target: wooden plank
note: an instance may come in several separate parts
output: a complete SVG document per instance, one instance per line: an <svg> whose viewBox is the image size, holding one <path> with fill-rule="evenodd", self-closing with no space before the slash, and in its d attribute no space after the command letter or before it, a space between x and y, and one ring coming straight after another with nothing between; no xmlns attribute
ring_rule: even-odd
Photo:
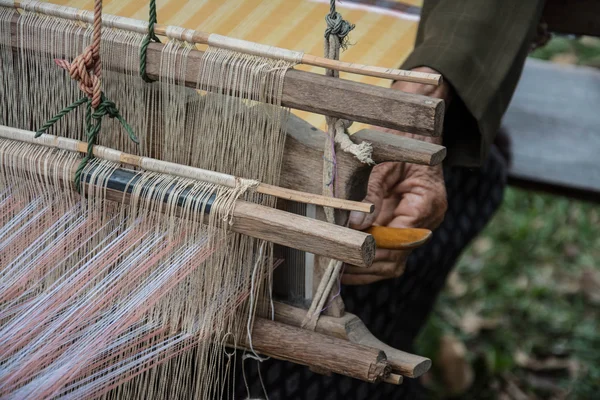
<svg viewBox="0 0 600 400"><path fill-rule="evenodd" d="M391 370L384 353L378 350L337 338L257 317L252 332L252 347L259 353L279 359L313 367L369 382L378 382L387 378Z"/></svg>
<svg viewBox="0 0 600 400"><path fill-rule="evenodd" d="M279 210L242 201L238 201L234 210L234 225L235 231L282 245L317 254L336 258L350 264L356 263L360 266L368 267L372 264L375 250L375 243L373 237L365 233Z"/></svg>
<svg viewBox="0 0 600 400"><path fill-rule="evenodd" d="M282 106L375 125L427 136L439 136L443 132L444 102L439 99L406 93L396 90L291 69L286 73L283 90ZM186 86L197 88L202 66L202 51L193 50L188 55L185 74L182 78ZM147 52L147 75L154 79L159 79L161 52L165 45L158 43L151 43ZM18 49L23 43L27 46L35 41L29 40L21 41L18 37L18 17L14 17L11 27L13 49ZM105 61L103 67L120 71L133 67L124 63L125 60L117 59L114 65ZM110 45L114 47L113 51L124 51L129 45L117 39L111 39ZM182 56L177 56L176 65L182 65ZM45 49L36 48L34 50L44 53ZM30 29L23 33L30 36ZM84 39L83 31L79 38Z"/></svg>
<svg viewBox="0 0 600 400"><path fill-rule="evenodd" d="M600 13L600 3L596 0L579 0L575 1L569 0L546 0L543 17L550 31L560 33L581 35L600 36L600 23L599 19Z"/></svg>
<svg viewBox="0 0 600 400"><path fill-rule="evenodd" d="M338 318L324 315L320 317L317 323L316 331L328 335L347 340L374 348L382 350L385 354L392 367L393 372L409 377L417 377L422 375L430 369L431 365L431 360L393 348L380 341L372 334L358 317L349 313L345 313L342 317ZM280 302L275 302L275 319L286 324L300 327L306 315L306 310L288 305Z"/></svg>
<svg viewBox="0 0 600 400"><path fill-rule="evenodd" d="M280 186L317 194L323 193L321 180L323 164L322 157L326 134L298 117L291 115L285 127L287 134ZM391 133L368 129L364 129L352 135L352 139L357 142L368 141L373 145L373 160L377 163L390 161L415 163L429 165L435 165L441 163L446 154L446 149L441 146L404 137ZM372 167L361 163L353 156L338 149L336 154L337 162L338 197L359 201L364 198L369 175Z"/></svg>
<svg viewBox="0 0 600 400"><path fill-rule="evenodd" d="M522 78L503 121L503 130L509 134L512 144L512 164L509 170L509 182L520 187L538 189L593 201L600 202L600 164L597 157L600 152L600 134L598 128L600 124L597 107L600 102L600 71L591 68L560 65L537 60L528 60L525 67Z"/></svg>
<svg viewBox="0 0 600 400"><path fill-rule="evenodd" d="M372 144L374 149L373 159L377 163L394 160L399 160L406 162L427 165L436 165L441 163L444 159L446 155L446 148L442 146L427 142L373 129L362 129L351 136L354 143L360 143L366 141Z"/></svg>

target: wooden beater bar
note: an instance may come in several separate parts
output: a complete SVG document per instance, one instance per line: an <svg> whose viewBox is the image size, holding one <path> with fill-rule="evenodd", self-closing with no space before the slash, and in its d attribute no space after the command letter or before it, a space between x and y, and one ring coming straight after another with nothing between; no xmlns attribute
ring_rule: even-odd
<svg viewBox="0 0 600 400"><path fill-rule="evenodd" d="M95 145L93 151L94 155L99 158L114 162L127 164L150 171L176 176L203 181L229 187L235 187L240 178L226 174L192 167L127 153L103 146ZM358 211L368 213L373 211L373 204L335 198L294 190L257 182L257 186L253 190L259 193L270 195L287 200L330 207L352 211ZM35 132L4 126L0 126L0 138L14 140L87 154L87 143L72 139L47 134L43 134L35 139Z"/></svg>
<svg viewBox="0 0 600 400"><path fill-rule="evenodd" d="M406 93L396 90L342 79L334 78L290 68L285 75L281 102L283 106L330 116L427 136L438 136L442 134L444 111L444 100ZM182 83L189 87L197 88L202 75L203 51L191 50L188 55ZM148 48L146 70L149 78L158 79L167 72L161 70L160 65L161 55L164 45L159 43L151 43ZM19 35L32 35L29 29L19 33L18 24L18 15L14 16L11 28L12 49L18 50L23 46L35 46L32 40L21 41ZM119 58L111 63L107 60L103 60L103 67L110 70L127 71L133 74L138 73L137 67L128 66L123 58ZM113 38L109 43L117 51L130 50L130 44ZM177 54L175 64L183 66L183 54ZM34 47L29 49L41 53L48 52L45 48ZM86 40L84 32L77 32L82 43ZM114 21L111 26L127 29ZM104 16L105 20L110 21L109 16ZM69 55L56 55L61 58Z"/></svg>
<svg viewBox="0 0 600 400"><path fill-rule="evenodd" d="M374 257L375 249L375 242L373 236L364 232L358 231L291 213L237 199L233 212L232 231L278 244L317 254L328 255L357 266L367 267L371 265ZM113 171L107 181L104 191L107 200L128 204L131 198L132 183L139 179L139 172L120 168ZM32 159L26 166L28 173L46 176L63 176L60 172L54 170L58 167L52 163L44 164L36 159ZM69 178L65 181L60 182L64 187L74 189L73 179L78 165L74 165ZM209 213L212 204L210 198L203 212ZM177 204L182 205L185 193L177 199Z"/></svg>
<svg viewBox="0 0 600 400"><path fill-rule="evenodd" d="M280 58L285 57L294 59L297 63L350 73L387 79L421 83L433 85L439 85L442 79L441 75L358 64L338 61L290 50L204 32L159 24L154 24L154 30L155 34L175 39L185 40L190 43L209 45L215 47L224 48L248 54L253 54L273 58ZM93 13L85 10L34 1L24 1L0 0L0 6L11 6L29 11L34 11L65 18L74 19L88 23L93 23ZM147 33L147 22L133 19L104 14L103 18L109 22L104 25L119 27L145 34Z"/></svg>

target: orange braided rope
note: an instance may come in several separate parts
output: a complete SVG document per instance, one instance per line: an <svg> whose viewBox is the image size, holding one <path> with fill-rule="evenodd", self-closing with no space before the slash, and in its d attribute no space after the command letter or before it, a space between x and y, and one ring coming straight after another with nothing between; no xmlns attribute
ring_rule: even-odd
<svg viewBox="0 0 600 400"><path fill-rule="evenodd" d="M71 62L59 59L54 62L60 67L68 71L71 78L79 82L79 89L83 92L91 99L91 105L94 110L99 106L102 99L101 86L100 82L102 69L101 64L100 52L102 19L102 0L95 0L94 10L93 29L92 43L78 56Z"/></svg>

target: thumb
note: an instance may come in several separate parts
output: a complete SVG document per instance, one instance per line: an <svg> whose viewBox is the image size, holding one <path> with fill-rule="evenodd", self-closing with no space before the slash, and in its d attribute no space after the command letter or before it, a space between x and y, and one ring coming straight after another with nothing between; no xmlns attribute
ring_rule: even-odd
<svg viewBox="0 0 600 400"><path fill-rule="evenodd" d="M380 213L384 198L387 196L391 187L395 186L400 179L402 167L400 163L390 163L381 163L373 168L369 178L366 196L363 201L374 204L374 212L370 214L353 211L350 215L349 222L351 228L359 230L363 230L372 226Z"/></svg>

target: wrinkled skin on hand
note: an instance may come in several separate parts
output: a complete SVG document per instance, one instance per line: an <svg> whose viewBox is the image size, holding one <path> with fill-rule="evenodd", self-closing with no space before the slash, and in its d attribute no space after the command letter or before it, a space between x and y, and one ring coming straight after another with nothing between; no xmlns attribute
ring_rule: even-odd
<svg viewBox="0 0 600 400"><path fill-rule="evenodd" d="M441 164L433 167L422 165L394 162L387 162L375 166L369 178L367 195L364 201L373 203L375 207L374 213L368 214L353 212L350 217L350 228L364 230L373 225L397 228L424 228L433 230L439 226L443 220L447 207L446 191ZM399 277L403 272L410 251L377 249L373 265L368 269L346 265L341 283L350 285L367 284L381 280ZM422 94L450 100L450 87L446 84L436 87L412 83L396 82L392 87L408 92ZM393 131L389 132L441 145L441 138L432 138ZM436 71L425 67L414 69L425 72L436 73Z"/></svg>

